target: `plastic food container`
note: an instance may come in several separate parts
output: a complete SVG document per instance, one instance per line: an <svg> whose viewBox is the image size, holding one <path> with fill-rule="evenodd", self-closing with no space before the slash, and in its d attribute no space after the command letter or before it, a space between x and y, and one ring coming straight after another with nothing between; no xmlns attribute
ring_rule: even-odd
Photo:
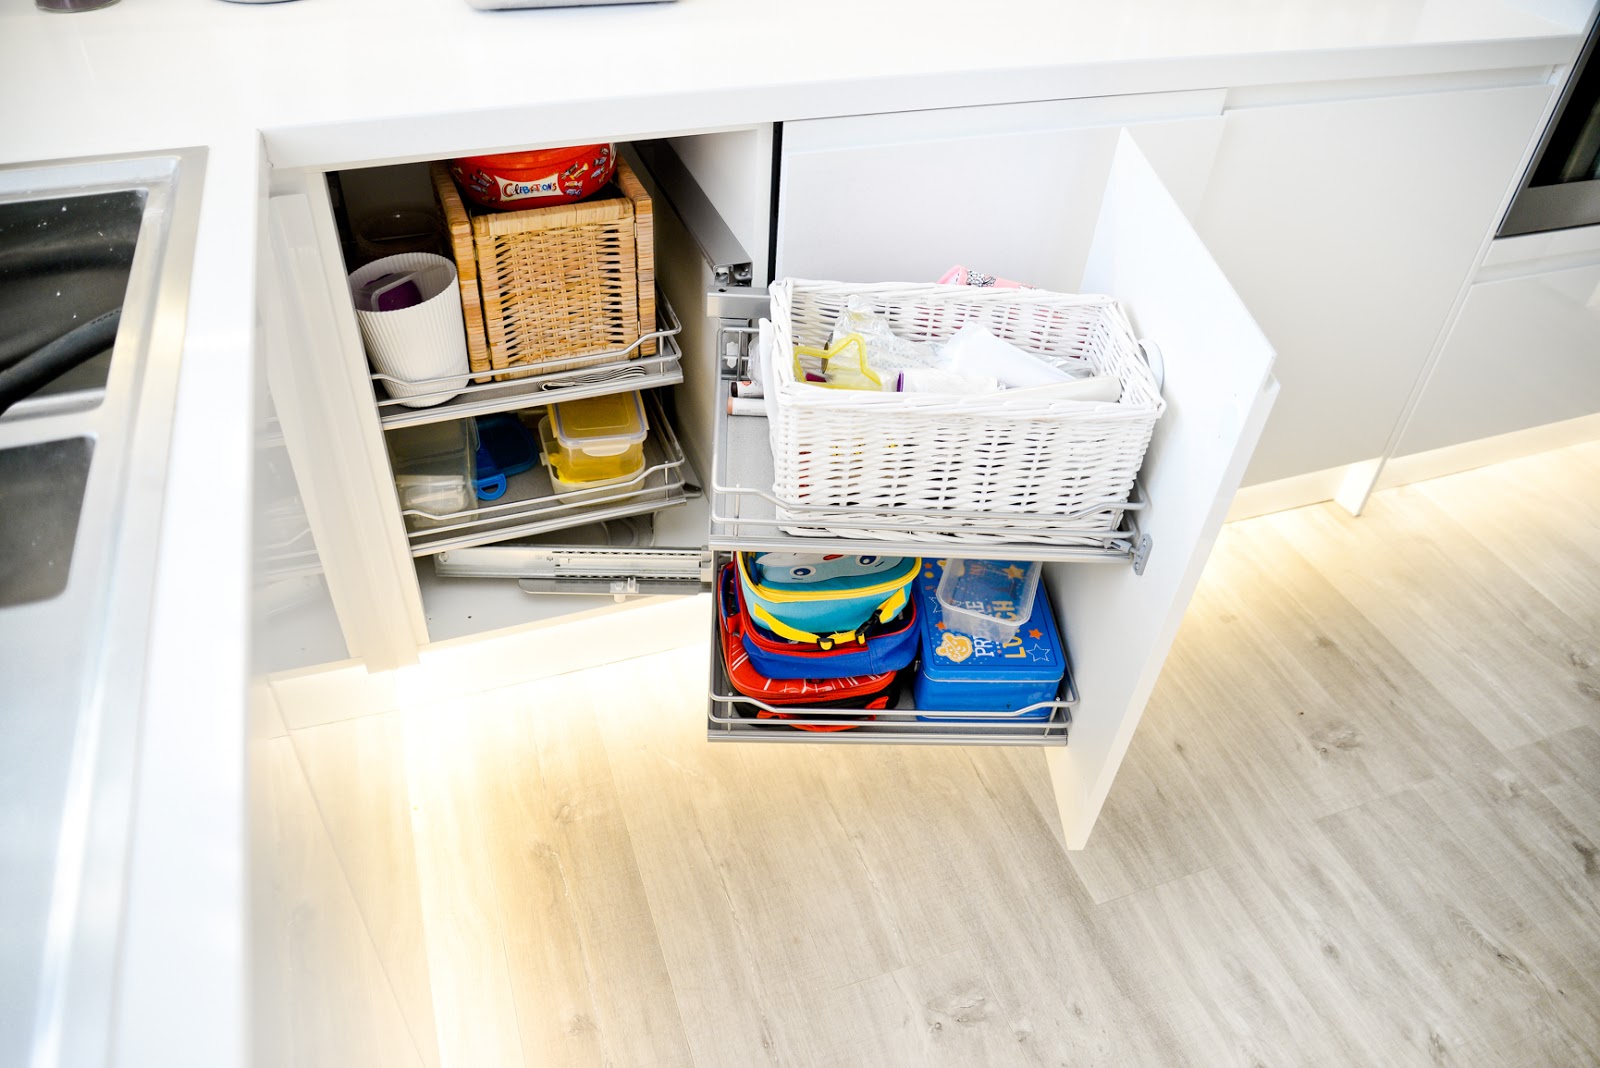
<svg viewBox="0 0 1600 1068"><path fill-rule="evenodd" d="M401 509L428 512L428 516L404 515L408 530L425 530L459 521L443 517L473 509L476 505L474 460L478 445L475 427L470 419L394 429L387 432L386 439Z"/></svg>
<svg viewBox="0 0 1600 1068"><path fill-rule="evenodd" d="M397 254L421 252L439 254L445 251L443 237L443 221L431 205L400 205L369 211L352 220L352 230L357 251L361 259L369 261Z"/></svg>
<svg viewBox="0 0 1600 1068"><path fill-rule="evenodd" d="M555 475L566 483L587 484L624 479L637 474L644 464L643 444L648 434L648 424L639 392L634 391L589 398L550 405L549 418L554 444L546 455Z"/></svg>
<svg viewBox="0 0 1600 1068"><path fill-rule="evenodd" d="M1039 562L1008 560L949 560L945 565L937 587L936 597L948 629L997 642L1004 642L1014 637L1032 613L1041 570Z"/></svg>
<svg viewBox="0 0 1600 1068"><path fill-rule="evenodd" d="M577 494L579 500L594 500L595 494L588 492L635 481L644 466L643 456L634 470L613 478L576 482L563 479L552 461L559 451L549 417L539 419L539 437L553 492L556 497L562 498Z"/></svg>
<svg viewBox="0 0 1600 1068"><path fill-rule="evenodd" d="M941 579L939 563L926 559L916 584L922 648L912 690L919 720L962 722L966 717L926 714L930 711L1012 713L1017 721L1048 720L1054 713L1053 706L1066 671L1066 653L1045 591L1038 591L1025 625L1013 636L1001 642L958 632L955 624L945 619L937 588Z"/></svg>
<svg viewBox="0 0 1600 1068"><path fill-rule="evenodd" d="M475 459L475 486L478 498L484 500L496 500L507 492L510 477L531 469L539 460L539 451L533 435L514 415L501 413L477 417L474 421L477 429L478 443Z"/></svg>

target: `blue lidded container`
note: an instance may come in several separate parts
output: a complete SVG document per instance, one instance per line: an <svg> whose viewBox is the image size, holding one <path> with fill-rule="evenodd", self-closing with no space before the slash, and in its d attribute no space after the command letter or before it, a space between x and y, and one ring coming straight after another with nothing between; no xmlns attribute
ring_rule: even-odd
<svg viewBox="0 0 1600 1068"><path fill-rule="evenodd" d="M475 485L477 497L482 500L495 500L507 493L509 477L531 469L538 461L539 451L533 436L513 414L496 414L476 417L478 445L475 457Z"/></svg>
<svg viewBox="0 0 1600 1068"><path fill-rule="evenodd" d="M1066 659L1046 589L1039 588L1029 617L1014 637L1002 642L962 633L946 625L937 592L944 562L926 558L914 585L921 630L921 656L914 682L914 701L919 710L1007 712L1056 699L1066 668ZM1053 710L1045 708L1017 716L1016 720L1048 720ZM954 717L918 715L918 719L959 723Z"/></svg>

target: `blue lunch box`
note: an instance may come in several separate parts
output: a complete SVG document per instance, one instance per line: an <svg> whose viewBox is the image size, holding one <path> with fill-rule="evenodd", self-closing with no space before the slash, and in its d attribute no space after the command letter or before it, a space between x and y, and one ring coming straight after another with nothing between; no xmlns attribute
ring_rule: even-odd
<svg viewBox="0 0 1600 1068"><path fill-rule="evenodd" d="M1030 616L1015 636L1002 643L958 632L946 626L936 594L943 562L925 558L914 587L922 634L921 655L912 690L916 707L929 710L1005 712L1055 700L1066 671L1066 659L1046 590L1039 588ZM1017 720L1046 720L1054 711L1047 707L1016 716ZM955 717L918 715L920 720L955 721Z"/></svg>

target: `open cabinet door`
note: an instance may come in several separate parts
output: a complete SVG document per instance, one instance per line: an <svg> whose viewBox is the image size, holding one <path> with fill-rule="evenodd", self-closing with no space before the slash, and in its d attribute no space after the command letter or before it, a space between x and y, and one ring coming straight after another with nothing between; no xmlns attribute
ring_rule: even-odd
<svg viewBox="0 0 1600 1068"><path fill-rule="evenodd" d="M1110 788L1277 393L1272 348L1128 131L1120 136L1083 278L1084 291L1114 294L1128 309L1138 336L1155 344L1164 366L1163 394L1169 406L1156 427L1140 478L1152 503L1139 522L1150 548L1142 575L1127 567L1055 567L1047 569L1047 581L1065 626L1080 698L1068 746L1047 753L1067 846L1082 849Z"/></svg>
<svg viewBox="0 0 1600 1068"><path fill-rule="evenodd" d="M329 295L328 260L321 251L329 241L317 232L318 223L332 226L328 210L315 211L307 193L274 195L268 202L268 251L262 271L260 299L265 345L262 355L288 455L349 653L377 672L417 662L417 648L428 640L415 575L409 556L368 385L345 354L360 342L340 334L354 325L336 313Z"/></svg>

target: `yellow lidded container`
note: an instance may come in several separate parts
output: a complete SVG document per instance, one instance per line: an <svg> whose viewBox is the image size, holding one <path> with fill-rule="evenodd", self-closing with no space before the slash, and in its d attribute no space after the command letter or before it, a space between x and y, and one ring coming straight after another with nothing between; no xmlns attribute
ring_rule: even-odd
<svg viewBox="0 0 1600 1068"><path fill-rule="evenodd" d="M553 404L549 408L551 428L554 440L549 451L550 464L559 478L568 483L600 482L628 478L638 473L644 466L643 444L648 432L648 425L639 391L633 391Z"/></svg>

